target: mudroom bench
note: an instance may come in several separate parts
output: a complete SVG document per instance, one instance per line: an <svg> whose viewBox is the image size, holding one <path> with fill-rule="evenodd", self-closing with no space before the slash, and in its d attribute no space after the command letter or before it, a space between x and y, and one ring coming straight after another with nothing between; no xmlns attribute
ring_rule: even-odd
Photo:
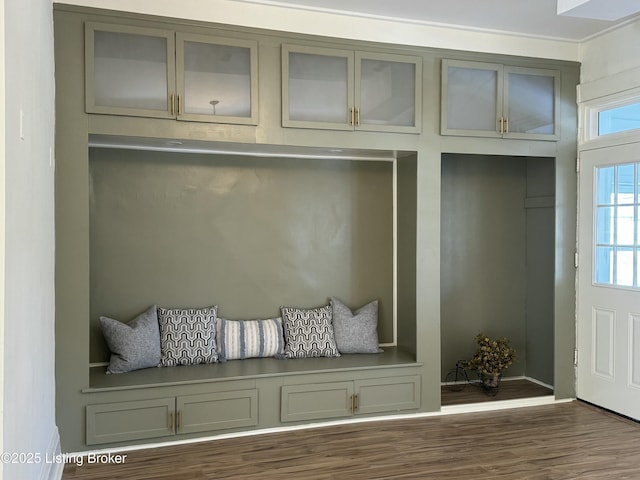
<svg viewBox="0 0 640 480"><path fill-rule="evenodd" d="M421 366L413 355L396 347L386 347L381 354L349 354L333 358L328 357L295 359L253 358L203 365L150 368L114 375L107 375L103 366L90 368L89 387L81 391L88 396L85 414L86 444L108 447L162 441L170 441L250 430L371 415L418 410L421 404Z"/></svg>

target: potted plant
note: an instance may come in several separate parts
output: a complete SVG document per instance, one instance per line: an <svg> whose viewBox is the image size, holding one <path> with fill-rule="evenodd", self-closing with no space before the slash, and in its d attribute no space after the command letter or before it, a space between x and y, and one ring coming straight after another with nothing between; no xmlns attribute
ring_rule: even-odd
<svg viewBox="0 0 640 480"><path fill-rule="evenodd" d="M487 393L496 395L502 373L505 369L512 365L516 358L516 350L510 345L510 341L506 337L501 337L497 339L492 339L483 333L476 335L476 343L479 345L477 351L468 363L468 368L477 372Z"/></svg>

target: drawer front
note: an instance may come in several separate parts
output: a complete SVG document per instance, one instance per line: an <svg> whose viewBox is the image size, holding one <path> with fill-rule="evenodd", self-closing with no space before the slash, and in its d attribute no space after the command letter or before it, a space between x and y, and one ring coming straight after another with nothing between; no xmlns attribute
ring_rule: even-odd
<svg viewBox="0 0 640 480"><path fill-rule="evenodd" d="M176 402L177 415L176 428L178 434L210 431L252 426L256 426L258 422L258 393L256 389L234 391L177 397Z"/></svg>
<svg viewBox="0 0 640 480"><path fill-rule="evenodd" d="M380 378L355 381L355 390L357 394L357 407L354 414L367 414L398 411L416 409L420 408L421 398L421 389L420 376L406 376L386 378Z"/></svg>
<svg viewBox="0 0 640 480"><path fill-rule="evenodd" d="M175 397L105 404L86 405L86 445L90 445L167 436L174 434L173 418L175 411Z"/></svg>
<svg viewBox="0 0 640 480"><path fill-rule="evenodd" d="M281 422L288 422L330 418L347 417L352 415L353 382L332 382L328 383L283 386L281 390Z"/></svg>

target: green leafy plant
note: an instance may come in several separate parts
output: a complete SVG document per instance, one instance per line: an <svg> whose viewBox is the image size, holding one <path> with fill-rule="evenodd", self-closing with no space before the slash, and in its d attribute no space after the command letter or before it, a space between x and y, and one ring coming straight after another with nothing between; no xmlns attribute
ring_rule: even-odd
<svg viewBox="0 0 640 480"><path fill-rule="evenodd" d="M477 351L468 363L468 368L477 372L481 375L488 376L496 376L501 375L504 370L513 364L516 358L516 350L510 344L510 340L504 337L493 340L482 332L476 336L476 341L478 345Z"/></svg>

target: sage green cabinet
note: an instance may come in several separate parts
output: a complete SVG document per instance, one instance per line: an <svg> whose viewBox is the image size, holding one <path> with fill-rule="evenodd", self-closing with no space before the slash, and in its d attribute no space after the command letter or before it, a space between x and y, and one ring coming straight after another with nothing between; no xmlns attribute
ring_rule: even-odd
<svg viewBox="0 0 640 480"><path fill-rule="evenodd" d="M94 23L85 23L85 58L86 112L93 113L177 119L177 120L244 124L258 124L257 41L200 35L158 29Z"/></svg>
<svg viewBox="0 0 640 480"><path fill-rule="evenodd" d="M442 60L441 135L454 135L494 137L521 139L559 140L559 109L560 75L559 71L519 67L488 63L448 60Z"/></svg>
<svg viewBox="0 0 640 480"><path fill-rule="evenodd" d="M235 428L254 426L258 424L258 391L254 389L197 395L181 396L176 398L177 417L176 422L176 430L177 434L202 432Z"/></svg>
<svg viewBox="0 0 640 480"><path fill-rule="evenodd" d="M421 128L422 57L289 45L284 44L282 48L282 122L285 127L349 130L383 131L406 133L419 133Z"/></svg>
<svg viewBox="0 0 640 480"><path fill-rule="evenodd" d="M377 413L387 413L420 408L420 376L410 376L388 377L339 382L318 383L295 385L284 385L281 390L281 422L290 422L332 418L338 418Z"/></svg>
<svg viewBox="0 0 640 480"><path fill-rule="evenodd" d="M92 405L86 405L86 445L91 445L125 441L161 437L174 434L175 404L175 397Z"/></svg>
<svg viewBox="0 0 640 480"><path fill-rule="evenodd" d="M163 437L179 434L195 433L253 426L258 424L258 394L256 389L234 391L134 401L91 405L86 406L86 444L91 445Z"/></svg>

